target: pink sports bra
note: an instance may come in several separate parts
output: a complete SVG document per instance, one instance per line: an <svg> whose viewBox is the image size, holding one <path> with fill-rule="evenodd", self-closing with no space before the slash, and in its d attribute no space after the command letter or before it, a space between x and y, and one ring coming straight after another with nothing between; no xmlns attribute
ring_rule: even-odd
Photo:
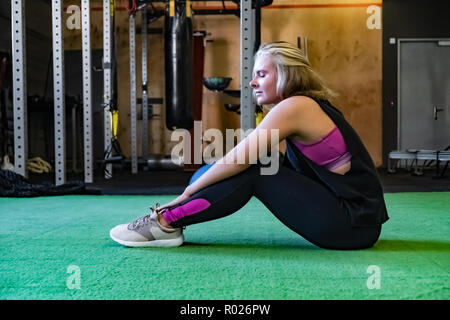
<svg viewBox="0 0 450 320"><path fill-rule="evenodd" d="M348 151L343 137L337 126L319 141L309 144L301 143L292 139L291 140L305 156L319 165L324 166L327 170L332 170L342 165L350 160L352 156Z"/></svg>

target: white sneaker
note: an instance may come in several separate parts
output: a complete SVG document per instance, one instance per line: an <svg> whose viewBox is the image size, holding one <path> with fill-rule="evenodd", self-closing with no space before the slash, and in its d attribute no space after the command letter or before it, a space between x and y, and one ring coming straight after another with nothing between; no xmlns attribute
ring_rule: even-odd
<svg viewBox="0 0 450 320"><path fill-rule="evenodd" d="M118 243L128 247L164 247L179 246L183 243L184 239L182 228L167 228L161 225L158 220L158 215L155 211L150 214L142 217L129 224L122 224L115 227L110 231L110 237Z"/></svg>

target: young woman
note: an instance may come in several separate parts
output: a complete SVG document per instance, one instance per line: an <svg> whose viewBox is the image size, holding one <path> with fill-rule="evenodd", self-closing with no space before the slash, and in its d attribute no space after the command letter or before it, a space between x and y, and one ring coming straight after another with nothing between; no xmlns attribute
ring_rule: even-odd
<svg viewBox="0 0 450 320"><path fill-rule="evenodd" d="M258 104L272 107L257 128L194 182L186 188L182 195L164 206L152 209L152 213L127 224L119 225L111 230L110 235L113 240L125 246L177 246L183 243L182 229L186 226L224 217L239 210L255 195L281 222L310 242L322 248L333 249L360 249L372 247L379 237L382 223L388 220L382 189L374 164L361 140L339 111L328 102L333 95L298 48L286 42L273 42L261 46L255 56L255 62L251 84ZM272 150L271 131L278 129L278 143L286 143L286 152L276 173L271 175L261 174L262 163L251 164L251 155L259 155L259 149ZM269 134L267 139L258 139L263 129Z"/></svg>

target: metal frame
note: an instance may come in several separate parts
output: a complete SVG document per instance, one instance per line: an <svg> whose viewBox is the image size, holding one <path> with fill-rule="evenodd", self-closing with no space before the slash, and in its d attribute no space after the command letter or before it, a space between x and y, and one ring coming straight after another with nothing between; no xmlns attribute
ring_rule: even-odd
<svg viewBox="0 0 450 320"><path fill-rule="evenodd" d="M103 55L104 99L104 151L110 143L112 137L111 130L111 118L109 105L112 93L111 88L112 81L111 66L111 16L110 12L111 8L110 4L110 0L103 0ZM106 166L105 178L110 179L112 176L112 164L108 163Z"/></svg>
<svg viewBox="0 0 450 320"><path fill-rule="evenodd" d="M397 150L401 149L400 148L401 134L400 122L401 124L401 97L400 93L401 83L400 57L401 43L404 42L431 42L446 41L450 41L450 38L398 38L397 41L397 107L398 105L397 112Z"/></svg>
<svg viewBox="0 0 450 320"><path fill-rule="evenodd" d="M137 126L136 107L137 103L136 84L136 53L135 34L136 30L135 21L135 15L131 14L129 17L129 40L130 46L129 50L130 58L130 97L131 131L131 164L132 174L136 174L138 172L137 155ZM141 104L144 105L144 100Z"/></svg>
<svg viewBox="0 0 450 320"><path fill-rule="evenodd" d="M26 67L25 50L25 9L24 0L12 0L11 4L12 12L12 48L14 57L13 66L14 134L15 172L27 177L26 161L28 156L27 125ZM55 184L60 185L66 183L65 116L64 63L64 51L62 33L62 0L52 0L52 33L54 92L55 172ZM84 159L85 183L93 183L93 159L92 100L90 28L90 0L82 0L82 33L83 107ZM255 105L249 83L252 77L254 32L255 10L251 8L251 0L241 0L241 35L240 39L241 47L241 127L245 130L255 127ZM111 117L109 107L111 95L112 76L111 71L111 0L103 0L103 38L104 106L104 142L105 148L110 142L112 137L111 130ZM136 84L136 72L135 16L130 14L130 95L131 117L131 153L132 173L137 173L138 169L137 163ZM148 157L148 126L147 49L147 29L142 28L142 65L143 97L142 101L143 133L143 157L145 161ZM112 164L106 164L105 178L112 178ZM146 8L142 13L142 23L146 25Z"/></svg>
<svg viewBox="0 0 450 320"><path fill-rule="evenodd" d="M84 178L86 183L93 183L93 143L92 120L92 95L91 91L92 85L91 78L91 57L90 34L90 0L82 0L82 52L83 86L83 121L84 143Z"/></svg>
<svg viewBox="0 0 450 320"><path fill-rule="evenodd" d="M14 131L15 172L27 177L26 163L28 155L27 105L26 74L25 9L24 0L12 0L11 4L12 14L12 49L14 54L13 67ZM52 35L54 103L54 126L55 160L54 166L55 174L55 185L61 185L66 183L66 179L65 112L64 57L62 11L62 0L52 0ZM83 59L82 63L83 75L83 100L84 110L83 114L84 126L84 157L85 183L93 183L93 162L92 129L91 58L90 33L90 0L82 0L82 53Z"/></svg>
<svg viewBox="0 0 450 320"><path fill-rule="evenodd" d="M12 63L13 71L13 80L14 128L14 169L16 173L26 177L27 173L26 163L28 156L28 143L27 138L28 134L27 115L27 99L26 76L26 54L25 13L24 0L11 0L11 12L12 16L11 23L13 59Z"/></svg>
<svg viewBox="0 0 450 320"><path fill-rule="evenodd" d="M148 145L149 141L148 129L148 90L147 77L148 73L147 68L148 68L147 41L147 9L145 5L141 13L141 29L142 61L142 104L141 102L142 118L141 126L142 134L142 158L145 164L147 162L149 155Z"/></svg>
<svg viewBox="0 0 450 320"><path fill-rule="evenodd" d="M241 0L240 10L240 55L241 63L240 61L241 69L240 76L241 98L241 117L240 121L241 127L245 132L249 129L255 128L255 104L251 87L249 83L252 79L254 50L253 46L254 42L254 28L255 14L254 9L252 9L252 0Z"/></svg>
<svg viewBox="0 0 450 320"><path fill-rule="evenodd" d="M240 9L240 48L241 70L240 74L241 78L241 128L245 131L255 128L256 120L255 114L256 104L253 97L252 89L249 84L252 78L255 35L255 19L256 10L252 8L252 0L241 0ZM133 175L138 172L137 141L137 125L136 106L137 102L136 89L136 32L135 13L129 15L129 34L130 56L130 96L131 132L131 166ZM142 109L142 154L143 162L147 164L148 156L148 98L147 65L147 18L146 14L147 8L145 4L138 10L142 10L141 20L142 60L142 101L141 105ZM161 2L159 1L146 1L149 2ZM109 30L109 28L104 27L104 30ZM105 7L104 11L109 11ZM105 15L103 19L108 19Z"/></svg>
<svg viewBox="0 0 450 320"><path fill-rule="evenodd" d="M64 53L62 33L63 33L61 20L62 2L61 0L52 0L52 16L53 50L53 72L54 94L54 121L55 143L55 162L54 166L55 170L55 185L63 185L66 181L65 150L65 104L64 81Z"/></svg>

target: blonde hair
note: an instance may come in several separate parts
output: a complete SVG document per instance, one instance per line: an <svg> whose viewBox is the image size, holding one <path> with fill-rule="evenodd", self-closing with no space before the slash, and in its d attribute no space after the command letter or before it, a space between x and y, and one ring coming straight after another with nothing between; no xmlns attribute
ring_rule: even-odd
<svg viewBox="0 0 450 320"><path fill-rule="evenodd" d="M284 99L297 95L302 95L323 100L328 100L338 95L333 91L327 87L320 75L313 70L303 51L287 42L280 41L262 44L259 48L254 58L255 62L259 56L266 55L271 56L277 71L277 80L276 91L279 96Z"/></svg>

